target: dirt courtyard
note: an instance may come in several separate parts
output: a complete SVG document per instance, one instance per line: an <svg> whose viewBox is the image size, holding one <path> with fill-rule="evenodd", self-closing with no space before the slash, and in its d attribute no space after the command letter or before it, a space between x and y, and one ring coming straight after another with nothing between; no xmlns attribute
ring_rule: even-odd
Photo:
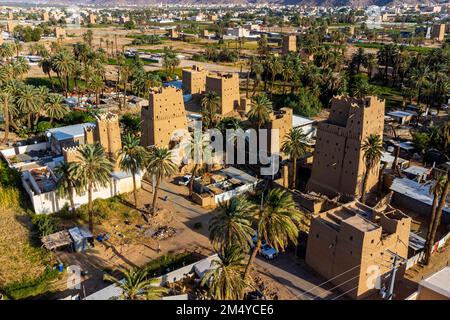
<svg viewBox="0 0 450 320"><path fill-rule="evenodd" d="M76 265L88 273L83 279L83 295L89 295L105 287L110 284L103 281L104 270L121 270L133 267L143 266L150 261L167 253L194 252L204 256L208 256L214 253L208 238L208 224L215 211L204 209L192 203L187 197L187 187L176 185L172 182L164 181L158 194L158 214L147 223L138 211L130 208L130 215L124 219L119 216L107 220L95 229L95 234L109 233L110 237L108 241L101 243L95 241L95 247L90 249L83 253L58 252L57 257L67 265ZM267 276L268 272L261 266L257 264L258 274L254 276L256 284L263 286L270 297L280 299L292 299L293 295L290 291ZM176 229L176 234L165 240L155 240L150 236L159 226L169 226ZM138 208L143 209L145 204L151 203L152 197L151 186L144 182L143 187L138 193ZM65 282L63 281L59 284L57 298L61 298L76 293L72 290L65 290ZM129 201L133 201L133 196L129 195Z"/></svg>

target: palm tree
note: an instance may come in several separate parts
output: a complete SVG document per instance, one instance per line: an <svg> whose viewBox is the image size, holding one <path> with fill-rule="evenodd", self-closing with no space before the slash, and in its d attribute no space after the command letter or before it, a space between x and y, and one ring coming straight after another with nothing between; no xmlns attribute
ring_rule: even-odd
<svg viewBox="0 0 450 320"><path fill-rule="evenodd" d="M424 67L416 68L412 69L411 74L411 81L413 81L414 85L414 86L417 90L417 102L420 106L423 89L429 82L428 78L429 72L429 67L427 66L422 66Z"/></svg>
<svg viewBox="0 0 450 320"><path fill-rule="evenodd" d="M202 107L202 114L205 119L207 129L211 128L215 125L215 121L217 112L217 110L220 106L221 102L220 97L215 91L209 91L207 92L206 92L202 99L201 103Z"/></svg>
<svg viewBox="0 0 450 320"><path fill-rule="evenodd" d="M448 171L446 175L441 175L437 180L431 190L434 196L432 206L432 212L430 218L430 223L428 227L427 236L425 247L425 258L424 262L427 266L430 260L433 245L435 241L436 233L441 221L442 212L444 207L446 203L447 197L449 190L450 174Z"/></svg>
<svg viewBox="0 0 450 320"><path fill-rule="evenodd" d="M69 80L73 70L74 64L75 66L75 61L74 57L72 53L66 50L59 50L52 58L52 68L58 76L60 83L64 90L64 91L67 98L70 88L70 82Z"/></svg>
<svg viewBox="0 0 450 320"><path fill-rule="evenodd" d="M28 119L27 122L28 129L31 129L32 124L31 119L32 114L37 111L39 104L40 97L39 92L33 85L25 85L23 88L19 89L18 94L16 101L17 106L20 110L22 114L26 114Z"/></svg>
<svg viewBox="0 0 450 320"><path fill-rule="evenodd" d="M233 244L237 244L244 248L248 248L248 246L254 233L252 226L252 219L255 209L254 205L244 196L232 197L228 202L223 203L219 203L219 213L210 220L209 230L210 234L209 235L210 239L214 244L218 244L223 247Z"/></svg>
<svg viewBox="0 0 450 320"><path fill-rule="evenodd" d="M74 193L79 191L80 187L77 181L73 175L73 171L72 166L73 168L74 163L65 163L65 162L54 168L54 172L58 178L57 186L57 190L58 196L67 197L69 198L72 213L76 211L74 200Z"/></svg>
<svg viewBox="0 0 450 320"><path fill-rule="evenodd" d="M137 196L136 178L136 174L142 171L145 167L145 161L147 156L147 152L144 147L140 146L140 139L128 133L124 136L122 144L122 148L119 152L119 165L122 171L131 173L133 180L133 188L135 209L138 207Z"/></svg>
<svg viewBox="0 0 450 320"><path fill-rule="evenodd" d="M267 244L279 251L284 250L290 240L297 245L298 231L297 225L301 220L301 213L297 210L291 192L278 188L270 190L264 202L263 206L255 216L257 228L257 242L251 254L246 267L244 275L244 280L248 275L252 265L256 256L260 249L262 244L262 240L266 240Z"/></svg>
<svg viewBox="0 0 450 320"><path fill-rule="evenodd" d="M303 132L301 128L297 127L290 130L290 131L285 137L285 141L282 146L282 152L283 152L290 156L290 157L293 162L293 170L292 189L296 188L297 164L297 160L303 156L307 151L308 144L309 140L307 136Z"/></svg>
<svg viewBox="0 0 450 320"><path fill-rule="evenodd" d="M188 148L187 153L191 155L194 165L192 169L191 176L189 183L189 196L191 197L193 193L193 189L194 183L198 168L202 165L204 161L208 155L208 148L210 144L210 138L208 134L204 134L198 130L195 130L192 134L187 145Z"/></svg>
<svg viewBox="0 0 450 320"><path fill-rule="evenodd" d="M99 105L99 101L100 91L101 93L105 86L105 84L102 78L103 77L101 77L97 75L94 75L89 79L88 88L94 91L95 92L96 102L97 107Z"/></svg>
<svg viewBox="0 0 450 320"><path fill-rule="evenodd" d="M256 96L252 97L251 104L251 108L247 114L248 119L255 124L258 130L266 123L270 121L270 115L272 111L272 103L267 97L264 93L263 93Z"/></svg>
<svg viewBox="0 0 450 320"><path fill-rule="evenodd" d="M210 270L206 272L201 282L201 286L208 285L209 287L209 294L213 299L220 300L239 300L243 299L244 294L247 284L243 277L243 273L245 265L244 258L244 254L241 248L237 245L227 245L226 247L221 249L217 253L220 260L213 260Z"/></svg>
<svg viewBox="0 0 450 320"><path fill-rule="evenodd" d="M364 175L360 201L365 203L365 198L367 186L368 179L370 171L380 162L383 150L382 140L379 135L372 134L367 137L362 146L362 150L364 153L364 157L365 165L366 169Z"/></svg>
<svg viewBox="0 0 450 320"><path fill-rule="evenodd" d="M125 300L141 300L158 299L162 296L168 292L167 288L162 287L154 285L155 281L154 279L147 279L148 272L144 269L139 269L135 268L127 270L123 273L124 277L122 280L120 280L110 275L109 274L105 275L105 280L113 282L116 286L122 290L121 298Z"/></svg>
<svg viewBox="0 0 450 320"><path fill-rule="evenodd" d="M154 188L154 192L152 206L152 215L155 213L156 209L157 194L159 189L160 184L163 178L169 176L173 174L177 171L177 166L172 160L172 153L168 149L155 147L151 150L146 166L149 173L155 176L156 180L156 184Z"/></svg>
<svg viewBox="0 0 450 320"><path fill-rule="evenodd" d="M281 61L278 57L274 56L271 56L268 65L271 75L271 85L270 87L271 97L273 96L274 86L275 79L277 75L281 74L283 70L283 65Z"/></svg>
<svg viewBox="0 0 450 320"><path fill-rule="evenodd" d="M89 229L93 235L93 214L94 216L93 207L93 192L94 188L105 187L110 183L113 166L103 148L98 142L94 144L85 144L78 149L78 153L77 160L71 169L71 173L76 181L79 183L82 188L87 189L88 194Z"/></svg>
<svg viewBox="0 0 450 320"><path fill-rule="evenodd" d="M64 98L61 94L52 93L47 96L47 101L44 106L45 110L45 114L50 118L50 123L52 123L54 119L61 119L66 115L68 114L70 110L68 108L64 103Z"/></svg>
<svg viewBox="0 0 450 320"><path fill-rule="evenodd" d="M2 141L2 143L6 143L8 140L10 128L10 120L15 112L16 110L14 103L15 102L15 98L14 93L9 85L5 85L7 86L2 87L0 93L0 108L3 112L4 124L4 128L5 132L4 137Z"/></svg>

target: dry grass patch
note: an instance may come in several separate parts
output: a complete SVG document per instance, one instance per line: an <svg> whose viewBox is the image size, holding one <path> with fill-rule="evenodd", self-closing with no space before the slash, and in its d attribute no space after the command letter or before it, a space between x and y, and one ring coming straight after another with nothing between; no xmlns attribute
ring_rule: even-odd
<svg viewBox="0 0 450 320"><path fill-rule="evenodd" d="M0 215L0 288L14 282L20 281L24 279L35 278L42 274L51 261L50 254L38 246L33 246L31 242L31 237L30 232L31 224L30 219L25 213L11 209L1 209Z"/></svg>

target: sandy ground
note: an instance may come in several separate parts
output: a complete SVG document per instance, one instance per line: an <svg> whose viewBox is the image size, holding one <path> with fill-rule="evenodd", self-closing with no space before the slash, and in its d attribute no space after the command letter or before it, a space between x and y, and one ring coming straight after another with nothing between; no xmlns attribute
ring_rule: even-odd
<svg viewBox="0 0 450 320"><path fill-rule="evenodd" d="M213 251L208 238L208 222L214 213L197 206L187 199L187 188L183 186L178 186L170 182L164 182L159 193L159 201L158 205L160 209L158 215L147 225L136 210L131 210L131 227L125 225L124 220L116 219L108 221L105 225L96 228L96 234L108 231L111 237L107 243L100 243L96 242L96 246L84 253L73 253L59 252L57 257L67 265L77 265L89 273L83 280L84 293L88 295L108 285L103 280L103 270L108 269L113 270L141 266L159 256L172 252L181 252L186 251L198 253L205 256L211 255ZM271 297L279 299L293 299L293 293L272 279L268 270L258 264L258 274L255 280L259 283L263 283L266 291ZM158 241L148 236L151 230L164 225L169 225L177 230L176 235L168 239L159 241L160 252L158 252ZM149 185L144 184L144 189L140 190L138 196L139 208L143 208L145 204L151 203L152 197ZM63 282L57 297L64 297L75 292L71 290L65 290ZM201 223L201 229L194 228L195 223ZM135 225L142 225L145 231L141 231ZM162 200L167 196L167 201ZM128 228L127 232L123 231Z"/></svg>
<svg viewBox="0 0 450 320"><path fill-rule="evenodd" d="M418 285L421 280L429 276L445 267L450 265L450 244L448 243L438 252L433 254L429 265L426 266L419 264L406 271L404 278L398 281L395 288L395 293L394 300L402 300L406 298L418 290Z"/></svg>

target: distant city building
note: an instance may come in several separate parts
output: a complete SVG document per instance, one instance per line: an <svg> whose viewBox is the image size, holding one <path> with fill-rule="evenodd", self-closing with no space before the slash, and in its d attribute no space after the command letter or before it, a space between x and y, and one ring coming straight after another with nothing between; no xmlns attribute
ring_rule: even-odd
<svg viewBox="0 0 450 320"><path fill-rule="evenodd" d="M431 31L431 38L432 40L443 41L445 37L446 24L436 24L432 26Z"/></svg>
<svg viewBox="0 0 450 320"><path fill-rule="evenodd" d="M42 15L42 19L44 22L48 22L50 17L49 18L49 13L46 11L44 11Z"/></svg>
<svg viewBox="0 0 450 320"><path fill-rule="evenodd" d="M318 125L317 136L311 177L308 183L308 190L333 196L337 194L352 196L359 196L361 192L362 181L366 167L364 161L364 154L362 146L366 138L372 134L383 136L385 102L374 96L368 96L362 99L358 99L346 97L333 98L329 118ZM379 163L369 172L367 186L368 190L372 190L377 183L379 174Z"/></svg>
<svg viewBox="0 0 450 320"><path fill-rule="evenodd" d="M282 54L285 55L289 54L291 52L296 52L297 49L296 44L297 38L296 40L296 35L284 35L282 39Z"/></svg>
<svg viewBox="0 0 450 320"><path fill-rule="evenodd" d="M60 27L55 27L54 32L56 38L58 39L62 39L66 37L66 33L64 28Z"/></svg>

